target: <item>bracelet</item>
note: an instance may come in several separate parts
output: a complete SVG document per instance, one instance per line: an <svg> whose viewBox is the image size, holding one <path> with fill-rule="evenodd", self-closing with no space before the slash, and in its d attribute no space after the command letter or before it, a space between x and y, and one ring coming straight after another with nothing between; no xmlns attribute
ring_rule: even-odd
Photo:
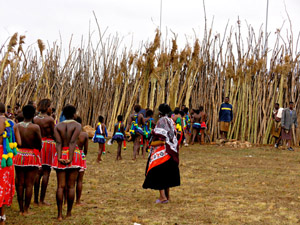
<svg viewBox="0 0 300 225"><path fill-rule="evenodd" d="M2 215L4 216L0 216L0 221L6 221L6 215Z"/></svg>

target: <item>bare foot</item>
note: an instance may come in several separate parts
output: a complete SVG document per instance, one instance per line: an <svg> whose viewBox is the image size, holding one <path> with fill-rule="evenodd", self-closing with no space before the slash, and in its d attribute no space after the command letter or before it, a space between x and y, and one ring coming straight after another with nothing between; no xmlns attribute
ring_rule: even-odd
<svg viewBox="0 0 300 225"><path fill-rule="evenodd" d="M72 217L71 212L68 212L66 216L66 218L71 217L71 215Z"/></svg>
<svg viewBox="0 0 300 225"><path fill-rule="evenodd" d="M82 206L86 204L82 202L81 202L76 202L75 205L78 206Z"/></svg>
<svg viewBox="0 0 300 225"><path fill-rule="evenodd" d="M58 217L57 219L58 221L62 221L64 219L62 217Z"/></svg>
<svg viewBox="0 0 300 225"><path fill-rule="evenodd" d="M39 206L39 203L38 202L34 202L33 205L35 206Z"/></svg>
<svg viewBox="0 0 300 225"><path fill-rule="evenodd" d="M28 212L24 212L23 215L26 216L30 216L35 214L36 213L32 212L26 211Z"/></svg>
<svg viewBox="0 0 300 225"><path fill-rule="evenodd" d="M19 212L20 217L21 216L24 216L24 213L23 212Z"/></svg>
<svg viewBox="0 0 300 225"><path fill-rule="evenodd" d="M51 204L47 202L43 201L45 202L40 202L39 205L42 206L50 206Z"/></svg>

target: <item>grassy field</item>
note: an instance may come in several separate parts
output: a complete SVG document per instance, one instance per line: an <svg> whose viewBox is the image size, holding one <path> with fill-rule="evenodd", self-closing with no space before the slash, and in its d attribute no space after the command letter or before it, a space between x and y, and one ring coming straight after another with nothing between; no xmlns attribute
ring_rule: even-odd
<svg viewBox="0 0 300 225"><path fill-rule="evenodd" d="M57 210L55 201L56 181L56 173L52 172L46 198L52 205L40 207L31 205L31 209L35 214L29 217L18 216L18 208L16 197L12 206L6 212L8 217L7 224L133 224L134 222L142 224L293 224L300 223L300 194L299 190L300 184L300 156L299 151L291 152L277 149L267 146L248 149L236 149L214 146L189 146L180 150L180 158L181 186L171 189L171 203L160 205L154 203L158 195L157 191L142 189L146 160L139 157L136 162L131 161L132 151L132 145L128 144L127 151L123 151L123 160L116 162L116 145L106 147L107 152L100 165L95 162L97 151L97 146L91 143L89 153L87 157L88 167L84 179L83 201L86 205L73 207L73 217L60 223L56 222Z"/></svg>

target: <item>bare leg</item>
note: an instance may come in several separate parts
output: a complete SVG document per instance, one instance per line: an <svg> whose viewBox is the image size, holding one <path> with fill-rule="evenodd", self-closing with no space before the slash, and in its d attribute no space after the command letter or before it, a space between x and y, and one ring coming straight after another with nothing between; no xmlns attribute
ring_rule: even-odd
<svg viewBox="0 0 300 225"><path fill-rule="evenodd" d="M118 159L122 160L121 154L122 142L123 141L118 141L117 144L118 142L117 156L116 160L120 160Z"/></svg>
<svg viewBox="0 0 300 225"><path fill-rule="evenodd" d="M224 136L224 132L222 130L221 132L221 139L225 139Z"/></svg>
<svg viewBox="0 0 300 225"><path fill-rule="evenodd" d="M66 205L67 203L67 184L64 188L63 197L64 197L63 204Z"/></svg>
<svg viewBox="0 0 300 225"><path fill-rule="evenodd" d="M65 170L56 170L57 176L57 191L56 196L58 212L58 216L57 218L60 222L63 219L62 214L63 197L64 193L64 189L66 185L66 174Z"/></svg>
<svg viewBox="0 0 300 225"><path fill-rule="evenodd" d="M23 202L24 196L25 178L25 174L23 168L18 166L16 166L15 169L16 173L16 177L15 181L16 185L17 196L19 207L20 212L19 210L20 215L23 215L24 211L24 206Z"/></svg>
<svg viewBox="0 0 300 225"><path fill-rule="evenodd" d="M67 172L67 186L68 190L67 201L67 217L70 217L74 201L75 195L75 184L78 176L79 170L80 169L68 169Z"/></svg>
<svg viewBox="0 0 300 225"><path fill-rule="evenodd" d="M43 205L50 205L49 203L45 202L45 197L47 188L50 175L51 169L51 167L47 166L43 166L43 176L41 190L40 203Z"/></svg>
<svg viewBox="0 0 300 225"><path fill-rule="evenodd" d="M195 138L197 134L197 130L193 128L192 132L192 136L191 145L195 144L194 143Z"/></svg>
<svg viewBox="0 0 300 225"><path fill-rule="evenodd" d="M291 147L291 140L288 140L288 147Z"/></svg>
<svg viewBox="0 0 300 225"><path fill-rule="evenodd" d="M170 200L170 189L168 187L166 190L165 188L165 193L167 200Z"/></svg>
<svg viewBox="0 0 300 225"><path fill-rule="evenodd" d="M83 181L84 171L80 172L79 172L77 180L76 189L76 205L81 205L81 200L80 202L81 198L82 191Z"/></svg>
<svg viewBox="0 0 300 225"><path fill-rule="evenodd" d="M138 151L140 147L140 137L138 134L135 138L134 142L133 151L133 156L132 160L136 160L136 156Z"/></svg>
<svg viewBox="0 0 300 225"><path fill-rule="evenodd" d="M166 196L165 190L159 190L160 195L159 199L161 202L164 201L168 200Z"/></svg>
<svg viewBox="0 0 300 225"><path fill-rule="evenodd" d="M201 129L203 130L200 130L201 138L201 144L203 145L205 141L204 136L205 138L205 130Z"/></svg>
<svg viewBox="0 0 300 225"><path fill-rule="evenodd" d="M143 142L142 155L144 159L146 155L147 141L145 137L143 138Z"/></svg>
<svg viewBox="0 0 300 225"><path fill-rule="evenodd" d="M98 164L101 160L102 162L101 155L102 157L103 148L104 144L99 143L99 151L97 160Z"/></svg>
<svg viewBox="0 0 300 225"><path fill-rule="evenodd" d="M25 202L24 211L24 215L29 215L29 213L28 212L32 197L33 188L36 176L37 176L38 171L38 167L28 167L26 168L25 177Z"/></svg>
<svg viewBox="0 0 300 225"><path fill-rule="evenodd" d="M39 196L40 182L42 175L42 168L39 168L38 172L37 173L36 179L34 185L34 204L37 205L39 204L39 199L38 201Z"/></svg>
<svg viewBox="0 0 300 225"><path fill-rule="evenodd" d="M197 132L197 140L200 145L201 143L201 138L200 133L200 129L198 129Z"/></svg>
<svg viewBox="0 0 300 225"><path fill-rule="evenodd" d="M4 204L0 209L0 215L2 218L5 214L4 209ZM0 219L0 225L4 225L5 223L5 221L1 221Z"/></svg>

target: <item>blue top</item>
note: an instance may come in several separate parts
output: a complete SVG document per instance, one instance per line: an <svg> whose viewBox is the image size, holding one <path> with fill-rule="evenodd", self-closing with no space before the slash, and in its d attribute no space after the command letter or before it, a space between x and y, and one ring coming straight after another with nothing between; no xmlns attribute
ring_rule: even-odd
<svg viewBox="0 0 300 225"><path fill-rule="evenodd" d="M62 122L66 120L65 115L64 117L63 112L61 112L60 116L59 121Z"/></svg>
<svg viewBox="0 0 300 225"><path fill-rule="evenodd" d="M231 122L233 118L232 107L232 105L228 103L223 103L220 108L219 115L219 120L225 122Z"/></svg>

